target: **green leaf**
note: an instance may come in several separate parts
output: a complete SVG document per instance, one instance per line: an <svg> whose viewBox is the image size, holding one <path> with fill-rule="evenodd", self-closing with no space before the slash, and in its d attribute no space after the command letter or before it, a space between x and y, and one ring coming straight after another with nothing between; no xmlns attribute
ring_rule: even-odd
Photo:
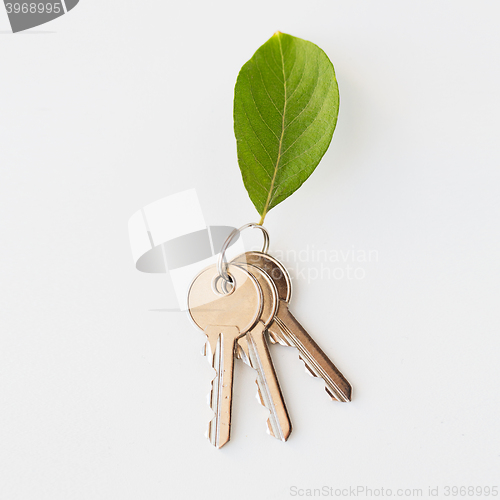
<svg viewBox="0 0 500 500"><path fill-rule="evenodd" d="M241 69L235 87L234 110L234 127L237 144L238 161L246 189L263 222L267 212L295 192L312 173L328 148L336 125L339 106L339 94L333 66L326 54L312 42L278 32L265 43Z"/></svg>

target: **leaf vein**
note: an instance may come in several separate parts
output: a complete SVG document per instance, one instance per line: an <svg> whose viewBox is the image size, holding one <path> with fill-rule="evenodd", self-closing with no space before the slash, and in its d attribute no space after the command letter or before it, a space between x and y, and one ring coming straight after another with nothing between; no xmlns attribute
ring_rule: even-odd
<svg viewBox="0 0 500 500"><path fill-rule="evenodd" d="M328 127L324 133L320 136L318 140L313 143L310 147L298 155L292 158L282 165L282 169L283 168L303 155L318 145L329 131Z"/></svg>
<svg viewBox="0 0 500 500"><path fill-rule="evenodd" d="M313 100L316 92L319 86L319 83L321 76L327 72L325 72L317 78L316 82L315 87L310 97L310 98L306 104L298 114L286 125L286 129L298 119L302 114L309 106Z"/></svg>
<svg viewBox="0 0 500 500"><path fill-rule="evenodd" d="M242 106L246 118L251 130L261 145L264 151L265 151L271 162L271 164L274 163L272 158L269 152L257 133L254 129L251 121L248 116L248 115L244 106ZM257 158L255 154L249 145L249 148L252 154L255 158ZM260 161L259 162L259 163L263 169L267 171ZM247 140L245 142L248 144ZM268 174L270 177L269 173Z"/></svg>
<svg viewBox="0 0 500 500"><path fill-rule="evenodd" d="M255 107L260 118L264 124L272 133L279 141L279 137L276 134L269 126L263 117L256 102L253 92L252 86L250 81L249 80L249 85L251 97L252 102ZM263 146L262 142L253 127L247 113L245 108L245 114L254 134L259 138L259 140ZM268 153L266 148L264 148L268 154L269 158L273 163L273 160L270 154Z"/></svg>
<svg viewBox="0 0 500 500"><path fill-rule="evenodd" d="M258 64L256 62L256 66L259 72L260 77L262 82L263 87L269 99L278 112L281 117L282 115L282 114L271 97L271 96L265 84L261 70ZM278 138L278 137L273 130L274 135ZM252 93L252 97L253 99L253 95Z"/></svg>
<svg viewBox="0 0 500 500"><path fill-rule="evenodd" d="M287 92L286 79L282 47L281 42L280 34L278 32L278 39L280 51L282 67L283 76L284 94L284 107L282 117L282 127L281 136L279 142L279 146L277 160L274 169L274 171L268 195L263 211L261 215L261 219L260 224L262 224L271 203L273 197L274 185L275 183L279 165L281 158L281 151L283 140L285 128L285 120L287 101Z"/></svg>
<svg viewBox="0 0 500 500"><path fill-rule="evenodd" d="M311 122L301 133L287 148L282 154L283 157L293 146L310 128L312 126L315 124L319 116L322 112L326 102L327 102L327 99L324 99L322 104L318 112L314 118Z"/></svg>

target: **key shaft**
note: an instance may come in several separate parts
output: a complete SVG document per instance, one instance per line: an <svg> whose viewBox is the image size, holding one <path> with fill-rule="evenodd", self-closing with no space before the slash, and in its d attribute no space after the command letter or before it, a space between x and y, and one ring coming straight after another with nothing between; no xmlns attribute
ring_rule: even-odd
<svg viewBox="0 0 500 500"><path fill-rule="evenodd" d="M228 270L233 281L231 290L224 294L217 291L216 284L219 278L216 266L211 266L200 273L193 282L190 288L188 297L189 313L192 320L207 336L205 354L216 374L212 381L209 402L214 415L208 426L208 438L213 445L220 448L230 440L234 361L236 341L259 321L262 309L262 294L259 284L251 274L236 266L229 266Z"/></svg>
<svg viewBox="0 0 500 500"><path fill-rule="evenodd" d="M297 320L289 310L288 306L285 302L280 301L274 323L270 325L269 329L277 337L283 336L285 341L288 345L293 346L298 350L301 358L312 375L323 379L326 385L325 389L332 398L341 402L347 402L351 401L352 388L350 384L329 358ZM280 329L275 329L276 325Z"/></svg>
<svg viewBox="0 0 500 500"><path fill-rule="evenodd" d="M238 340L242 359L257 371L256 380L260 401L269 411L269 417L267 423L269 433L276 438L286 442L291 432L292 427L281 389L268 347L268 337L266 331L268 326L274 319L279 302L276 287L272 279L263 271L250 265L242 264L242 267L255 277L261 289L263 302L260 321L243 336Z"/></svg>
<svg viewBox="0 0 500 500"><path fill-rule="evenodd" d="M292 426L287 409L272 360L266 337L266 328L263 322L259 322L254 328L238 341L239 345L243 352L242 356L245 362L253 367L257 373L257 379L258 393L260 398L261 404L269 410L270 414L267 422L269 433L276 438L282 441L287 441L292 431Z"/></svg>
<svg viewBox="0 0 500 500"><path fill-rule="evenodd" d="M212 385L210 397L210 405L214 413L214 418L210 421L208 429L208 437L211 443L218 448L224 446L230 439L232 408L233 374L234 362L234 351L236 342L240 334L238 327L209 325L205 330L208 338L207 343L208 344L207 355L212 367L216 370L216 375L212 381Z"/></svg>
<svg viewBox="0 0 500 500"><path fill-rule="evenodd" d="M289 311L288 304L291 298L292 286L290 277L286 269L280 262L269 255L259 252L247 252L234 259L233 263L238 264L244 262L248 264L249 268L256 267L265 271L272 279L276 287L279 299L279 303L276 316L268 328L269 336L274 343L297 348L300 356L311 375L322 378L325 383L325 389L331 398L337 401L344 402L351 401L352 393L351 385L330 359Z"/></svg>

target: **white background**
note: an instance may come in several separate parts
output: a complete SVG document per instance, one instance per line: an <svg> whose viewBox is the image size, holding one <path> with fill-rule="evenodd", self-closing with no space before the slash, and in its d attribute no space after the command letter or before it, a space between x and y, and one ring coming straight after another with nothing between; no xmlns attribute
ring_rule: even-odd
<svg viewBox="0 0 500 500"><path fill-rule="evenodd" d="M428 487L455 485L491 486L500 484L499 377L499 261L500 9L496 1L354 1L150 2L82 0L67 16L23 34L11 35L5 9L0 8L0 303L0 498L7 500L260 498L290 498L291 488L349 487L422 488L426 496ZM211 412L205 402L212 371L200 353L204 338L182 314L150 311L175 306L173 290L164 276L136 272L128 244L127 221L132 213L156 199L195 186L208 223L238 226L258 218L240 179L232 126L233 87L240 68L277 29L313 41L325 50L335 65L341 96L339 122L330 149L309 181L265 219L272 238L271 250L377 251L377 260L361 264L365 279L307 279L299 272L318 263L283 260L297 269L292 310L355 386L352 404L330 402L319 380L307 376L294 350L276 346L272 351L295 428L286 445L265 434L266 411L255 400L254 374L248 367L237 366L232 440L223 450L213 449L203 435Z"/></svg>

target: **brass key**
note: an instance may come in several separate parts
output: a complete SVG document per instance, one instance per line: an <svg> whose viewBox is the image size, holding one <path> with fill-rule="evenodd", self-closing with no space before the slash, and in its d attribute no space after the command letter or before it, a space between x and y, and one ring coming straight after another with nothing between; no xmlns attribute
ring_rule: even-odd
<svg viewBox="0 0 500 500"><path fill-rule="evenodd" d="M246 263L264 271L270 276L275 283L279 299L279 305L273 322L269 325L268 330L271 338L283 345L293 346L298 349L301 358L312 375L323 379L326 385L325 389L332 399L342 402L347 402L351 400L352 387L342 374L328 357L290 312L288 306L291 296L291 279L285 267L278 261L269 255L261 252L246 252L233 260L232 264Z"/></svg>
<svg viewBox="0 0 500 500"><path fill-rule="evenodd" d="M212 382L210 397L210 405L215 415L209 425L208 436L211 443L219 449L230 440L234 359L236 341L253 327L260 319L263 305L261 288L253 276L240 267L229 265L227 271L232 281L232 287L226 293L217 291L217 283L220 278L215 265L201 272L192 283L188 295L189 314L197 326L204 331L207 336L206 354L216 374Z"/></svg>
<svg viewBox="0 0 500 500"><path fill-rule="evenodd" d="M254 266L242 265L246 271L250 272L257 280L261 288L263 297L263 308L260 319L253 328L238 340L238 352L242 360L257 371L257 385L261 403L269 410L270 414L267 422L270 435L286 442L292 430L292 426L269 350L266 329L273 322L277 309L279 300L275 284L267 274Z"/></svg>

